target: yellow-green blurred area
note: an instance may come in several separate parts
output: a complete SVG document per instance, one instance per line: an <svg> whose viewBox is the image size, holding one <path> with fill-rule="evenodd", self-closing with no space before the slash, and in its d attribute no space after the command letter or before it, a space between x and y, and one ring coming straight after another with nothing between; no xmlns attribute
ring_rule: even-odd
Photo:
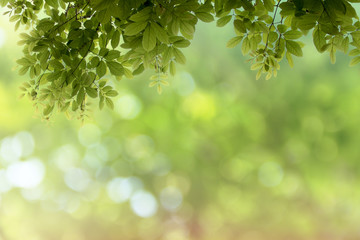
<svg viewBox="0 0 360 240"><path fill-rule="evenodd" d="M213 24L199 24L192 46L186 50L187 64L179 68L176 77L170 78L171 85L159 96L153 88L148 88L150 71L134 79L125 79L114 84L120 93L115 102L115 111L98 111L95 102L91 119L82 124L76 119L68 120L60 114L48 122L43 122L28 99L19 99L20 91L17 87L28 78L17 76L15 60L21 55L21 48L15 44L19 38L4 16L0 24L0 240L108 240L127 239L202 240L342 240L360 239L360 92L359 67L348 68L349 58L339 54L336 65L330 65L327 54L318 55L312 46L305 47L304 58L296 59L294 70L283 63L277 78L255 80L255 73L249 70L250 66L241 55L240 45L234 49L225 49L226 42L234 35L231 26L219 29Z"/></svg>

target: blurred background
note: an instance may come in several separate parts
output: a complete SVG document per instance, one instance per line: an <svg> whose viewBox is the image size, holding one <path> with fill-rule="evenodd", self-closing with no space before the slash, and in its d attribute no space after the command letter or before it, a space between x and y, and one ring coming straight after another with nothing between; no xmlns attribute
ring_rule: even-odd
<svg viewBox="0 0 360 240"><path fill-rule="evenodd" d="M304 57L295 61L295 68L291 69L284 60L277 78L255 80L255 73L249 70L250 66L241 54L240 45L234 49L225 49L226 42L234 35L231 25L217 29L214 24L198 24L194 42L185 52L188 64L178 68L177 76L169 79L171 85L159 96L154 89L148 87L150 71L134 79L114 83L120 94L115 101L115 110L93 111L91 119L82 124L77 120L68 120L60 114L47 123L41 120L28 99L19 99L19 86L27 77L18 77L15 60L21 56L21 47L16 45L18 38L7 18L1 16L0 24L0 240L113 240L117 239L212 240L232 239L249 240L343 240L360 239L360 164L360 87L358 67L348 68L349 57L339 54L336 65L331 65L327 54L318 55L310 43L304 48Z"/></svg>

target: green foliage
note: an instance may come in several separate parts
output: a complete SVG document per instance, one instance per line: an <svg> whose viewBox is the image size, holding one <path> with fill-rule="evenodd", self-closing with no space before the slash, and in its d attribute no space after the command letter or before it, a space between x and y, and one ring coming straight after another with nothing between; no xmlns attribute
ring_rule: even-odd
<svg viewBox="0 0 360 240"><path fill-rule="evenodd" d="M156 73L149 86L157 86L157 92L162 93L162 86L169 84L165 79L169 74L174 75L176 71L175 63L185 64L186 59L180 48L188 47L195 32L195 27L198 21L211 22L217 18L216 25L220 28L232 22L236 36L228 41L227 47L233 48L240 44L242 53L250 56L251 69L257 70L257 80L265 73L267 79L277 75L280 66L279 62L285 57L290 65L293 66L293 56L301 57L303 44L299 39L312 32L313 42L319 52L329 52L332 64L336 62L336 52L341 51L355 57L349 64L354 65L360 62L360 21L353 6L358 0L209 0L202 1L194 0L96 0L92 1L86 0L75 1L67 0L35 0L31 1L17 0L6 1L2 0L0 4L9 8L8 14L16 29L22 24L31 29L30 33L22 33L20 44L24 46L24 57L18 60L20 74L28 73L31 79L24 90L38 106L43 108L43 114L47 119L55 109L66 112L70 110L85 116L89 97L98 99L100 108L106 103L109 108L114 107L110 95L104 95L102 88L110 87L111 82L103 79L113 74L118 80L124 76L128 78L140 74L146 69L153 69Z"/></svg>

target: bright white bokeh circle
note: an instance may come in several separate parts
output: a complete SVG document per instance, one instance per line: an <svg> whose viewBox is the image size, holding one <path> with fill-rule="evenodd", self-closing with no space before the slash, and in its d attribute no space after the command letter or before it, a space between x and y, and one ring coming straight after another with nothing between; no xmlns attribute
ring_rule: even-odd
<svg viewBox="0 0 360 240"><path fill-rule="evenodd" d="M39 159L34 158L25 161L21 161L13 163L8 167L6 171L6 175L8 182L12 185L16 187L23 188L33 188L39 185L42 181L45 175L45 167Z"/></svg>
<svg viewBox="0 0 360 240"><path fill-rule="evenodd" d="M75 191L80 192L84 191L87 189L91 182L91 180L90 176L88 172L82 169L78 168L73 168L68 170L67 170L66 174L65 172L64 180L67 186L71 189Z"/></svg>
<svg viewBox="0 0 360 240"><path fill-rule="evenodd" d="M135 191L142 189L143 185L141 180L135 177L124 178L118 177L113 179L107 184L107 191L109 198L113 201L117 203L121 203L128 200L132 195Z"/></svg>
<svg viewBox="0 0 360 240"><path fill-rule="evenodd" d="M135 214L141 217L146 218L151 217L157 212L158 206L156 199L154 197L151 193L142 190L135 192L135 194L131 197L130 202L131 208Z"/></svg>

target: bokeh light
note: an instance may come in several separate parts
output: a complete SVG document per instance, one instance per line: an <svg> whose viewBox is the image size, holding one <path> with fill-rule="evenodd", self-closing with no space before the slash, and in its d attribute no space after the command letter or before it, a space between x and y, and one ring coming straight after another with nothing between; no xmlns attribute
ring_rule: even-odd
<svg viewBox="0 0 360 240"><path fill-rule="evenodd" d="M168 188L164 188L160 193L160 199L162 206L166 209L170 211L174 211L178 209L181 206L183 198L182 194L177 188L173 187L166 187Z"/></svg>
<svg viewBox="0 0 360 240"><path fill-rule="evenodd" d="M141 217L145 218L153 216L157 211L158 205L156 200L152 194L141 190L134 193L130 200L131 207L135 214Z"/></svg>
<svg viewBox="0 0 360 240"><path fill-rule="evenodd" d="M8 181L11 185L15 187L26 188L33 188L37 186L42 182L45 175L45 168L42 162L38 159L28 159L28 160L14 163L9 166L6 170L6 176Z"/></svg>
<svg viewBox="0 0 360 240"><path fill-rule="evenodd" d="M136 118L141 111L142 109L142 105L138 98L135 96L131 94L126 94L122 96L117 100L116 105L115 111L121 118L129 120Z"/></svg>
<svg viewBox="0 0 360 240"><path fill-rule="evenodd" d="M139 190L142 189L143 184L142 184L141 180L135 177L126 178L122 178L116 177L118 178L113 179L108 183L107 187L107 191L110 198L112 200L117 203L120 203L126 201L132 196L134 192Z"/></svg>
<svg viewBox="0 0 360 240"><path fill-rule="evenodd" d="M71 189L80 192L84 191L88 188L91 183L91 179L87 171L77 168L73 168L66 171L64 178L66 185Z"/></svg>
<svg viewBox="0 0 360 240"><path fill-rule="evenodd" d="M86 124L79 129L78 135L80 143L85 146L90 146L95 144L99 142L101 137L101 132L98 126L97 126L93 124Z"/></svg>
<svg viewBox="0 0 360 240"><path fill-rule="evenodd" d="M177 91L177 93L181 96L187 96L191 94L195 89L196 87L195 82L191 74L187 72L180 72L182 73L178 73L175 77L175 80L174 80L177 85L173 87L175 87Z"/></svg>
<svg viewBox="0 0 360 240"><path fill-rule="evenodd" d="M263 185L268 187L272 187L276 186L280 184L282 180L284 175L282 167L278 164L274 162L264 162L266 163L262 164L259 170L258 177L259 175L259 180Z"/></svg>

